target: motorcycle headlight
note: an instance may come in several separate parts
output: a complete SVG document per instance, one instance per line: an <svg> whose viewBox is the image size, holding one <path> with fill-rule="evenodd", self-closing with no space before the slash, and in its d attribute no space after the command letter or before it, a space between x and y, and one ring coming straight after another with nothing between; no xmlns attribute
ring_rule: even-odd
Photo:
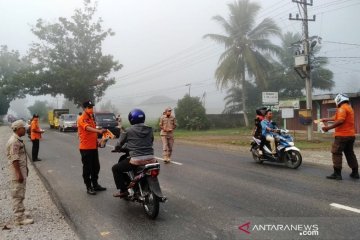
<svg viewBox="0 0 360 240"><path fill-rule="evenodd" d="M289 142L287 143L291 146L294 146L294 142Z"/></svg>

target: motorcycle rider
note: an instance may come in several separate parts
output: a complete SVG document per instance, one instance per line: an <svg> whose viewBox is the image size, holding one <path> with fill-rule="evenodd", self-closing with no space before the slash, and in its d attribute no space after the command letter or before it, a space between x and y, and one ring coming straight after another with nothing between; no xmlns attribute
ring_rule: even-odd
<svg viewBox="0 0 360 240"><path fill-rule="evenodd" d="M268 141L270 142L271 151L273 155L276 154L275 138L274 137L273 132L276 132L276 128L272 121L272 113L271 109L267 109L265 113L265 119L261 121L262 132L262 136Z"/></svg>
<svg viewBox="0 0 360 240"><path fill-rule="evenodd" d="M265 112L266 114L267 107L263 107L255 110L257 114L255 120L254 118L254 123L253 136L261 140L258 152L260 156L261 155L262 155L263 146L264 146L266 140L265 139L262 135L262 132L261 121L264 120Z"/></svg>
<svg viewBox="0 0 360 240"><path fill-rule="evenodd" d="M130 158L122 159L116 164L112 168L113 175L116 186L119 191L114 193L113 196L122 198L128 196L127 186L125 185L125 181L127 177L124 172L135 170L137 166L140 166L156 162L154 157L153 142L154 139L152 126L150 127L144 124L145 120L145 113L140 109L133 109L128 116L129 121L132 126L126 129L125 132L121 133L120 138L118 142L115 147L115 151L119 151L123 149L129 150Z"/></svg>

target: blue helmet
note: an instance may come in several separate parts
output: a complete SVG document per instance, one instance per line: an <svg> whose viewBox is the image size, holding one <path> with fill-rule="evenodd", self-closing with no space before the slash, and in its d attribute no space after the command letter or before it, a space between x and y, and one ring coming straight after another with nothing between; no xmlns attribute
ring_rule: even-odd
<svg viewBox="0 0 360 240"><path fill-rule="evenodd" d="M131 125L142 123L146 122L145 121L145 113L140 109L134 109L130 111L128 115L128 119Z"/></svg>

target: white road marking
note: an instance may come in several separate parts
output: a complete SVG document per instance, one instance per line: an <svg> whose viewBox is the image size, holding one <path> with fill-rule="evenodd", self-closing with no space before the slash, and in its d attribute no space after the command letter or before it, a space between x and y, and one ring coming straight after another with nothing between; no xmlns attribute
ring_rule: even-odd
<svg viewBox="0 0 360 240"><path fill-rule="evenodd" d="M355 212L356 213L360 213L360 209L358 209L347 206L335 203L331 203L330 206L337 208L343 209L349 211Z"/></svg>
<svg viewBox="0 0 360 240"><path fill-rule="evenodd" d="M169 162L177 165L181 165L180 166L184 164L177 162L173 161ZM164 161L164 159L159 157L156 157L155 155L155 159L159 160ZM109 144L107 144L106 147L112 148L116 148L115 147Z"/></svg>

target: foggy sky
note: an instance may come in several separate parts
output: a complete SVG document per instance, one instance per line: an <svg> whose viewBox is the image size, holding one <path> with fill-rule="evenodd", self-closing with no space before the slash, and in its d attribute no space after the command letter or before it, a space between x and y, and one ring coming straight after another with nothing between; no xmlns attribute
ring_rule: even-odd
<svg viewBox="0 0 360 240"><path fill-rule="evenodd" d="M104 29L111 28L116 34L105 41L103 48L103 54L111 54L124 65L123 69L114 74L118 82L107 91L103 101L110 100L121 108L120 112L126 112L125 106L131 108L148 98L159 95L165 95L176 100L184 96L190 90L185 84L191 83L191 96L203 96L205 92L206 107L208 113L220 113L224 106L223 100L225 93L216 89L215 84L214 73L222 47L207 39L201 38L208 33L223 33L221 29L216 22L210 19L215 15L220 15L227 18L228 10L226 4L233 1L219 0L99 0L97 17L102 17ZM360 87L354 90L354 85L359 86L359 69L360 58L338 58L342 57L360 57L360 46L331 43L336 42L360 44L359 22L360 0L314 0L314 6L309 8L309 17L316 13L316 22L309 22L309 36L317 35L323 37L321 56L333 57L327 67L334 72L334 79L336 86L332 92L347 92L360 91ZM0 45L7 45L10 49L19 50L21 54L26 54L30 43L37 40L30 30L30 26L35 24L38 17L50 22L56 22L58 17L70 17L73 13L74 9L82 6L82 0L0 0ZM265 17L271 17L277 22L282 31L301 32L301 22L287 20L290 12L294 15L298 12L297 5L290 0L261 0L262 9L259 14L259 21ZM169 104L159 102L159 105L167 106ZM30 99L44 99L38 97ZM167 63L162 60L168 59Z"/></svg>

